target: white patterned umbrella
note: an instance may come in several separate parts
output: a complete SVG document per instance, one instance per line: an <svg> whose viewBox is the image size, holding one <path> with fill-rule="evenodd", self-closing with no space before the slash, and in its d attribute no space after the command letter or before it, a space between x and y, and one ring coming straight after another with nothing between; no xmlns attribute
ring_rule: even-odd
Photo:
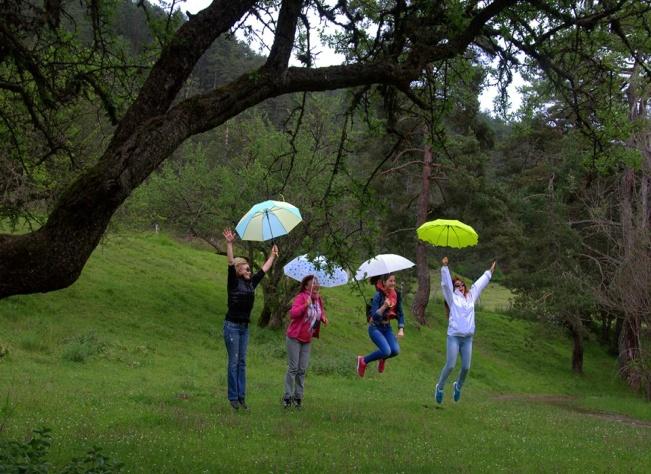
<svg viewBox="0 0 651 474"><path fill-rule="evenodd" d="M399 255L393 254L380 254L366 261L360 265L355 277L356 280L361 280L375 276L391 273L413 267L416 264Z"/></svg>
<svg viewBox="0 0 651 474"><path fill-rule="evenodd" d="M314 260L310 260L306 254L293 259L283 267L284 274L296 280L301 281L305 276L312 275L316 276L321 286L326 287L333 287L343 285L348 282L348 274L344 269L335 265L331 265L328 269L328 263L326 258L322 256L317 256Z"/></svg>

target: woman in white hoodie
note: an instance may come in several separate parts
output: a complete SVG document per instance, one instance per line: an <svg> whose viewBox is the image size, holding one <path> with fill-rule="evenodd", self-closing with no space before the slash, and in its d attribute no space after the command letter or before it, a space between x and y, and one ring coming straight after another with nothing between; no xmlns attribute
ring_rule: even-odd
<svg viewBox="0 0 651 474"><path fill-rule="evenodd" d="M463 383L470 367L472 351L472 342L475 329L475 304L481 293L489 283L495 268L496 262L492 263L491 267L468 289L463 281L459 277L452 278L448 266L448 258L442 258L441 276L441 283L443 295L449 310L449 320L447 336L446 364L442 370L434 393L437 403L443 403L443 388L448 377L455 366L457 357L461 354L461 368L458 378L453 384L453 398L455 402L460 400Z"/></svg>

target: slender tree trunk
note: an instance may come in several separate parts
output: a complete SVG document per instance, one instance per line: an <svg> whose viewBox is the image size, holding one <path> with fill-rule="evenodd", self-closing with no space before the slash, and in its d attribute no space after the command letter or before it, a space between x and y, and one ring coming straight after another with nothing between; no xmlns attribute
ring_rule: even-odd
<svg viewBox="0 0 651 474"><path fill-rule="evenodd" d="M258 319L257 324L260 327L266 328L269 324L269 322L271 318L271 311L265 299L265 302L263 306L263 308Z"/></svg>
<svg viewBox="0 0 651 474"><path fill-rule="evenodd" d="M640 389L642 379L640 371L641 367L636 367L640 359L640 342L639 337L641 328L639 318L629 316L624 323L622 329L619 340L619 357L620 373L631 387L636 389Z"/></svg>
<svg viewBox="0 0 651 474"><path fill-rule="evenodd" d="M412 312L419 324L424 325L427 323L425 314L430 294L430 269L428 264L427 253L428 248L425 243L418 241L416 249L416 262L418 286L412 306ZM418 202L417 221L417 227L426 222L429 208L430 185L430 181L432 169L432 151L430 145L426 145L424 150L423 157L422 182L421 191Z"/></svg>
<svg viewBox="0 0 651 474"><path fill-rule="evenodd" d="M619 355L619 340L621 336L624 318L621 316L617 316L615 323L614 331L609 345L611 354L617 356Z"/></svg>
<svg viewBox="0 0 651 474"><path fill-rule="evenodd" d="M613 318L610 312L602 311L601 314L601 333L600 337L601 343L607 346L610 342L612 322Z"/></svg>
<svg viewBox="0 0 651 474"><path fill-rule="evenodd" d="M570 332L572 336L573 340L572 365L572 371L582 375L583 371L584 344L583 339L582 328L570 325Z"/></svg>

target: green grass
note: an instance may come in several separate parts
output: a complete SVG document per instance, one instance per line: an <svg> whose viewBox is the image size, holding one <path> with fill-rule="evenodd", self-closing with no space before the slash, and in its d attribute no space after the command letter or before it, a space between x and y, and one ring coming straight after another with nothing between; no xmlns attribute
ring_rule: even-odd
<svg viewBox="0 0 651 474"><path fill-rule="evenodd" d="M0 301L0 346L10 350L0 361L0 439L24 439L34 427L51 426L53 439L49 460L56 469L97 444L106 454L123 462L128 472L432 472L436 470L467 472L502 471L651 472L651 407L618 380L615 361L593 342L587 344L584 376L570 374L570 340L561 332L492 312L506 306L507 291L491 285L482 299L483 311L478 312L473 364L461 403L452 404L448 387L444 404L436 407L432 397L433 384L444 361L445 326L440 303L430 304L431 327L419 328L409 319L400 357L388 361L385 374L378 374L372 364L363 380L354 376L354 356L374 349L366 334L363 301L347 288L324 290L331 324L322 331L322 338L314 343L303 411L284 411L280 404L286 365L283 333L251 327L248 365L250 413L233 413L226 402L226 358L221 329L225 307L225 258L185 245L164 236L113 236L95 251L77 284L53 294L13 297ZM259 311L262 298L259 293L254 314Z"/></svg>

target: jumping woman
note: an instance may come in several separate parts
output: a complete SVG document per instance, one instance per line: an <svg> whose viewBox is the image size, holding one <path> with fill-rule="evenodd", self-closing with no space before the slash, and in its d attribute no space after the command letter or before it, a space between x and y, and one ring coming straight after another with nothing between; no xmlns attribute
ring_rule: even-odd
<svg viewBox="0 0 651 474"><path fill-rule="evenodd" d="M481 293L487 286L493 274L496 262L492 263L491 267L468 289L463 281L457 277L451 278L450 272L448 268L448 258L444 256L442 260L441 275L441 284L445 303L449 309L449 318L447 336L446 363L441 372L438 382L435 387L435 398L437 403L442 403L444 394L443 388L448 377L455 366L458 354L461 355L461 368L458 378L453 384L453 398L455 402L459 401L463 384L470 367L471 361L473 336L475 331L475 304Z"/></svg>
<svg viewBox="0 0 651 474"><path fill-rule="evenodd" d="M404 316L401 299L401 295L396 289L396 279L394 274L387 274L379 277L375 277L370 280L375 283L376 291L371 303L370 315L368 327L369 337L379 349L365 357L357 356L357 372L360 377L364 376L367 364L378 359L378 369L380 373L384 372L386 360L399 354L400 348L392 330L390 322L393 319L398 319L398 337L404 337Z"/></svg>

